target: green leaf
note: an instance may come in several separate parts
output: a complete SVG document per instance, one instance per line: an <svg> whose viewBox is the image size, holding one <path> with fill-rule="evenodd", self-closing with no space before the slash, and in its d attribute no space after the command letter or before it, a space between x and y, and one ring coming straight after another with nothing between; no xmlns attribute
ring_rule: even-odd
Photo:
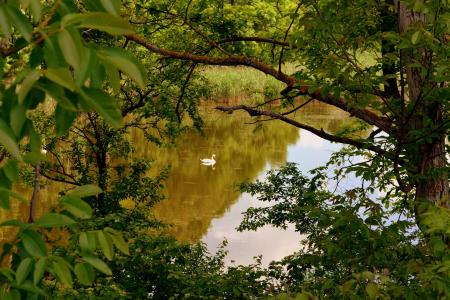
<svg viewBox="0 0 450 300"><path fill-rule="evenodd" d="M35 265L35 268L33 274L33 281L34 285L37 285L43 277L45 270L47 266L47 257L43 257L39 258Z"/></svg>
<svg viewBox="0 0 450 300"><path fill-rule="evenodd" d="M66 196L62 198L62 204L67 211L68 211L75 216L82 219L87 219L92 217L92 208L84 201L81 198L72 196Z"/></svg>
<svg viewBox="0 0 450 300"><path fill-rule="evenodd" d="M75 70L74 75L75 75L75 79L77 86L82 87L92 71L97 62L96 56L94 50L87 48L83 48L84 53L83 54L83 59L81 63L81 65L79 69Z"/></svg>
<svg viewBox="0 0 450 300"><path fill-rule="evenodd" d="M59 45L61 49L63 55L68 64L72 66L75 70L79 69L82 63L82 49L80 38L76 31L72 30L71 31L67 30L63 30L57 35Z"/></svg>
<svg viewBox="0 0 450 300"><path fill-rule="evenodd" d="M106 11L113 15L119 16L120 10L120 0L100 0L101 4Z"/></svg>
<svg viewBox="0 0 450 300"><path fill-rule="evenodd" d="M75 112L65 109L59 104L58 104L55 110L55 118L56 132L58 136L62 136L67 133L70 127L75 119L77 115Z"/></svg>
<svg viewBox="0 0 450 300"><path fill-rule="evenodd" d="M28 276L32 269L33 265L33 259L29 257L27 257L21 261L16 271L16 281L18 285L21 285L25 280Z"/></svg>
<svg viewBox="0 0 450 300"><path fill-rule="evenodd" d="M99 258L91 256L85 256L81 258L88 263L101 272L107 275L112 275L112 271L111 270L106 263L99 259Z"/></svg>
<svg viewBox="0 0 450 300"><path fill-rule="evenodd" d="M34 295L48 296L43 290L33 285L33 283L29 280L28 280L23 283L23 284L19 286L20 290L26 291L28 292L27 299L28 300L35 300L39 298L36 298L30 297L31 295L36 296Z"/></svg>
<svg viewBox="0 0 450 300"><path fill-rule="evenodd" d="M46 161L46 156L40 152L29 152L23 156L23 161L28 164L34 165L41 162Z"/></svg>
<svg viewBox="0 0 450 300"><path fill-rule="evenodd" d="M57 227L67 226L72 225L76 223L73 219L67 216L55 213L47 213L34 223L34 225L40 227L44 228Z"/></svg>
<svg viewBox="0 0 450 300"><path fill-rule="evenodd" d="M60 106L66 110L74 112L78 111L77 110L77 108L73 102L65 95L65 91L63 87L55 83L47 83L37 82L36 87L43 91L50 97L57 101Z"/></svg>
<svg viewBox="0 0 450 300"><path fill-rule="evenodd" d="M299 293L301 294L297 294L295 298L295 300L310 300L310 299L309 295L304 293Z"/></svg>
<svg viewBox="0 0 450 300"><path fill-rule="evenodd" d="M6 277L9 281L13 282L14 280L14 275L15 275L13 271L11 269L7 268L1 268L0 271L1 274Z"/></svg>
<svg viewBox="0 0 450 300"><path fill-rule="evenodd" d="M69 264L63 259L59 257L55 257L55 260L53 261L51 265L54 272L56 276L59 280L62 283L70 287L72 287L73 284L71 270L70 272Z"/></svg>
<svg viewBox="0 0 450 300"><path fill-rule="evenodd" d="M98 56L105 64L109 64L115 67L124 73L134 81L135 81L142 90L145 86L145 71L142 64L138 60L123 49L115 48L109 48L111 49L106 49L99 52Z"/></svg>
<svg viewBox="0 0 450 300"><path fill-rule="evenodd" d="M79 243L81 250L87 253L91 253L95 251L97 243L96 240L95 234L92 232L82 232L79 237Z"/></svg>
<svg viewBox="0 0 450 300"><path fill-rule="evenodd" d="M75 91L76 90L76 86L71 73L69 69L63 68L50 68L45 71L45 76L52 81L66 88L71 91Z"/></svg>
<svg viewBox="0 0 450 300"><path fill-rule="evenodd" d="M411 37L411 41L414 46L417 43L420 36L420 31L415 31L412 35Z"/></svg>
<svg viewBox="0 0 450 300"><path fill-rule="evenodd" d="M38 46L37 46L35 47L34 47L30 55L29 62L30 67L33 68L40 66L44 59L44 52L42 47Z"/></svg>
<svg viewBox="0 0 450 300"><path fill-rule="evenodd" d="M109 64L104 64L105 70L108 76L111 86L116 93L120 92L120 79L119 72L116 67L113 66Z"/></svg>
<svg viewBox="0 0 450 300"><path fill-rule="evenodd" d="M10 19L21 33L27 42L30 42L32 37L33 27L29 20L27 18L20 10L9 5L6 5L6 10L10 18Z"/></svg>
<svg viewBox="0 0 450 300"><path fill-rule="evenodd" d="M120 109L118 108L116 100L101 90L95 89L83 89L82 95L84 105L100 114L112 127L116 128L120 128L122 125L122 117Z"/></svg>
<svg viewBox="0 0 450 300"><path fill-rule="evenodd" d="M26 107L20 104L17 104L11 109L10 114L10 118L11 128L14 134L19 137L21 136L22 129L26 121Z"/></svg>
<svg viewBox="0 0 450 300"><path fill-rule="evenodd" d="M376 299L378 292L378 288L376 284L372 283L368 283L366 287L365 288L367 294L369 299Z"/></svg>
<svg viewBox="0 0 450 300"><path fill-rule="evenodd" d="M20 161L21 161L20 151L18 145L16 141L13 133L11 129L6 123L3 119L0 119L0 142L5 148L12 156Z"/></svg>
<svg viewBox="0 0 450 300"><path fill-rule="evenodd" d="M37 22L40 20L41 16L41 7L40 0L30 0L30 11L32 15L35 22Z"/></svg>
<svg viewBox="0 0 450 300"><path fill-rule="evenodd" d="M104 232L108 234L108 235L111 239L116 247L123 253L127 255L129 255L129 249L128 245L123 238L122 234L111 228L106 228L105 227Z"/></svg>
<svg viewBox="0 0 450 300"><path fill-rule="evenodd" d="M21 221L17 219L9 219L11 220L7 220L1 223L0 222L0 227L9 227L7 226L16 227L22 227L27 224L25 224Z"/></svg>
<svg viewBox="0 0 450 300"><path fill-rule="evenodd" d="M10 27L8 15L6 9L6 5L4 4L0 4L0 34L2 34L4 36L10 36L11 34L11 29Z"/></svg>
<svg viewBox="0 0 450 300"><path fill-rule="evenodd" d="M9 196L13 197L18 200L24 203L28 203L29 200L25 198L21 195L13 191L6 188L0 187L0 191L3 192L7 192Z"/></svg>
<svg viewBox="0 0 450 300"><path fill-rule="evenodd" d="M101 249L108 260L112 260L114 255L113 249L113 245L112 241L109 236L105 235L102 231L97 231L97 238L99 243L100 249Z"/></svg>
<svg viewBox="0 0 450 300"><path fill-rule="evenodd" d="M81 284L86 285L91 285L93 282L95 278L95 273L91 265L90 265L86 263L77 263L74 268L74 272Z"/></svg>
<svg viewBox="0 0 450 300"><path fill-rule="evenodd" d="M41 236L41 235L34 231L26 230L25 229L20 236L22 240L25 249L31 256L36 257L40 257L47 256L47 248L45 243Z"/></svg>
<svg viewBox="0 0 450 300"><path fill-rule="evenodd" d="M27 76L25 78L21 84L17 94L19 103L23 103L23 101L34 84L40 77L40 73L36 70L31 70Z"/></svg>
<svg viewBox="0 0 450 300"><path fill-rule="evenodd" d="M0 192L0 208L2 208L8 210L10 209L10 202L9 195L8 191L2 190Z"/></svg>
<svg viewBox="0 0 450 300"><path fill-rule="evenodd" d="M2 300L21 300L21 296L20 292L16 289L11 289L9 292L3 295L0 296L2 296Z"/></svg>
<svg viewBox="0 0 450 300"><path fill-rule="evenodd" d="M68 67L67 63L66 63L64 58L59 47L57 39L57 36L53 36L45 40L44 45L43 52L45 61L48 68L59 68Z"/></svg>
<svg viewBox="0 0 450 300"><path fill-rule="evenodd" d="M86 185L85 185L77 187L71 190L66 194L69 196L74 197L85 198L83 197L95 196L101 193L102 193L102 191L98 186L90 184Z"/></svg>
<svg viewBox="0 0 450 300"><path fill-rule="evenodd" d="M16 160L8 160L6 164L3 167L4 172L8 179L12 182L17 182L19 179L19 173L18 164Z"/></svg>
<svg viewBox="0 0 450 300"><path fill-rule="evenodd" d="M121 35L130 34L134 32L133 28L131 26L128 22L121 18L117 16L112 15L108 13L100 12L92 12L84 14L84 15L79 27L86 28L96 29L97 30L106 32L112 35Z"/></svg>

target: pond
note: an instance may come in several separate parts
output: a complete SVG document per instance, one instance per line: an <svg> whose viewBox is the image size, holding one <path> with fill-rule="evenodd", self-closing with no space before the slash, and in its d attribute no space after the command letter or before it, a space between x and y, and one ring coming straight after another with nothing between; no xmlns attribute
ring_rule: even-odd
<svg viewBox="0 0 450 300"><path fill-rule="evenodd" d="M310 133L278 121L263 122L252 124L254 120L244 113L225 114L210 108L203 108L203 117L205 121L204 136L194 131L186 133L177 142L177 147L166 149L157 148L149 144L142 147L140 155L154 158L157 166L171 165L170 175L166 183L166 199L156 205L153 212L157 219L173 225L168 231L181 242L193 242L202 241L206 244L210 252L214 253L225 238L228 242L227 264L248 264L254 262L253 257L261 254L263 265L267 265L271 260L280 259L298 249L301 236L291 228L283 230L267 226L255 232L237 232L236 228L242 219L242 213L251 206L264 205L252 196L238 192L237 184L245 180L263 179L268 170L281 166L288 162L298 163L301 170L306 171L325 163L333 152L338 149L339 145L330 143ZM295 117L303 122L320 127L329 132L335 132L350 119L347 115L329 106L313 102L305 107ZM209 157L215 153L217 162L214 167L202 165L199 159ZM131 140L141 140L137 133Z"/></svg>
<svg viewBox="0 0 450 300"><path fill-rule="evenodd" d="M298 249L302 236L291 228L283 230L267 226L255 232L237 232L236 228L242 219L242 214L248 207L264 205L249 195L240 193L236 185L245 180L263 179L268 170L281 166L288 162L298 163L301 170L306 171L325 163L333 152L338 149L339 145L330 143L314 135L278 121L262 122L257 123L244 113L225 114L217 111L210 107L202 107L202 113L205 123L203 136L193 129L179 138L175 147L158 147L148 141L138 132L131 133L129 137L136 149L135 156L154 160L153 171L157 172L170 164L170 174L166 182L165 199L155 206L152 212L157 219L173 225L167 231L182 242L204 242L213 254L225 238L228 242L226 264L249 264L253 262L256 255L262 255L263 266L273 260L280 259ZM348 115L330 106L311 101L294 117L307 124L316 126L332 133L339 131L342 126L350 123ZM60 184L49 184L40 193L37 208L37 216L41 215L55 203L56 194L65 188ZM18 214L25 220L28 215L28 204L15 202L11 212L0 211L0 220L4 220ZM214 167L201 165L200 159L210 157L215 153L217 162ZM0 241L9 238L11 230L0 230ZM29 190L21 189L21 193L28 194Z"/></svg>

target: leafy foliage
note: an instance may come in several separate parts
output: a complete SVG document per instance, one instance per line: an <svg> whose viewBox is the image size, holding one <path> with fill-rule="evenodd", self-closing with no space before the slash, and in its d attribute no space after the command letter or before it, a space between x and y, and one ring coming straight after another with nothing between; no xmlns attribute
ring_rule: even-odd
<svg viewBox="0 0 450 300"><path fill-rule="evenodd" d="M268 224L283 228L292 223L298 232L305 235L302 247L299 252L285 258L280 264L288 269L288 273L283 279L290 287L291 291L308 291L322 298L396 298L426 298L445 299L449 293L449 271L447 267L450 253L440 238L430 243L420 232L411 218L403 218L387 208L372 194L362 187L348 188L340 195L328 190L333 183L327 176L326 169L320 168L312 171L310 176L303 176L294 163L280 169L270 171L265 182L247 183L242 185L242 190L258 196L259 200L274 204L260 208L249 208L239 230L254 230ZM438 210L434 208L427 213L434 218L440 216L448 221L448 213L443 209ZM441 226L433 226L433 233L439 232ZM370 184L374 184L378 181L374 179Z"/></svg>

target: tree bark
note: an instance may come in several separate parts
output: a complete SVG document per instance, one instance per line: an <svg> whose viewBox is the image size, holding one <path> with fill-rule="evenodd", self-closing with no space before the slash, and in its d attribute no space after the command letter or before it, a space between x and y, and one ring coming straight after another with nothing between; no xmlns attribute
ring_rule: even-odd
<svg viewBox="0 0 450 300"><path fill-rule="evenodd" d="M406 119L408 123L403 125L408 127L410 132L420 132L423 138L416 142L416 145L409 145L417 151L412 151L410 159L416 166L414 183L415 187L415 210L417 221L420 227L421 214L423 210L421 203L432 203L436 205L448 208L449 186L448 174L446 170L447 164L445 141L446 136L444 131L440 132L431 132L430 121L436 127L444 123L443 114L443 107L441 103L425 97L425 90L431 87L427 80L426 76L421 75L419 69L414 67L408 67L411 62L418 61L427 68L431 68L430 61L430 54L424 49L418 49L417 53L410 52L401 54L406 66L405 70L407 79L409 102L412 111L407 112L411 117ZM398 7L399 30L401 34L406 32L413 24L418 24L426 22L424 15L407 8L403 3L399 2Z"/></svg>

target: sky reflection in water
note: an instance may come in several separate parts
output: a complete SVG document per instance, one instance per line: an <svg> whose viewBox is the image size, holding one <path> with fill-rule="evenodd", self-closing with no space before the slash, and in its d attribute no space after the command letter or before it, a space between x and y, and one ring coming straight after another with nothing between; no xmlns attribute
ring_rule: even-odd
<svg viewBox="0 0 450 300"><path fill-rule="evenodd" d="M246 179L254 180L263 179L267 171L290 162L296 162L304 173L327 162L333 152L341 147L337 144L330 143L310 133L279 122L265 122L262 128L255 130L255 125L245 125L251 120L244 115L227 115L210 112L213 117L206 120L205 136L200 136L196 133L190 133L180 139L178 147L169 154L173 162L170 177L167 182L167 199L157 205L154 211L156 217L173 225L169 232L177 237L180 241L193 242L200 240L206 243L209 250L214 253L224 239L228 240L228 251L227 264L248 264L254 262L253 256L263 254L263 264L267 265L270 261L280 259L298 249L301 236L291 228L284 230L266 226L255 232L237 232L236 228L242 219L242 213L251 206L260 206L264 204L247 194L240 194L235 185ZM330 132L337 132L339 124L347 122L348 117L322 105L316 105L299 115L299 119L312 125L317 125ZM199 158L210 157L213 152L217 155L215 169L200 164ZM161 158L162 153L155 153L157 158Z"/></svg>

